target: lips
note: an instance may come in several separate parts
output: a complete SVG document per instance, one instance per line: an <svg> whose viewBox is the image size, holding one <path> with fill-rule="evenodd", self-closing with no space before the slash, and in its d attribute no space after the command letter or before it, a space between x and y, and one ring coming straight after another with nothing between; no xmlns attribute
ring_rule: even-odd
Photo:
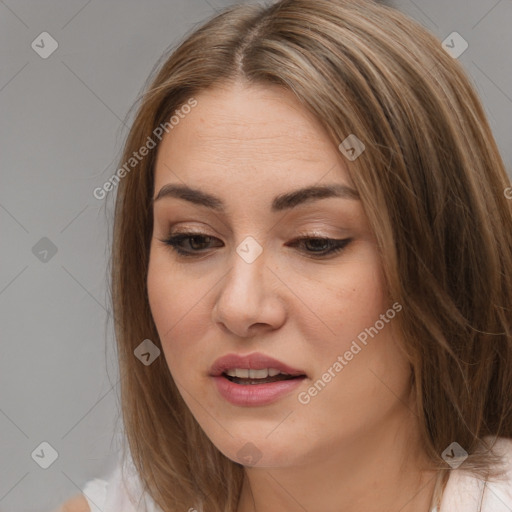
<svg viewBox="0 0 512 512"><path fill-rule="evenodd" d="M294 376L304 376L306 375L304 371L300 369L294 368L278 360L260 353L247 354L249 355L228 354L216 360L213 364L210 370L210 376L220 376L226 371L230 369L250 369L259 370L267 368L274 368L284 373Z"/></svg>

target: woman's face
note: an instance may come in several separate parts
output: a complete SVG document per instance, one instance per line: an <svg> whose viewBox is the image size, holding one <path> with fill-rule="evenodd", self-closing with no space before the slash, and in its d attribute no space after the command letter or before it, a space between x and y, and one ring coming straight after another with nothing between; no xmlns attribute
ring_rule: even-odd
<svg viewBox="0 0 512 512"><path fill-rule="evenodd" d="M393 317L400 314L401 305L388 302L376 241L346 169L351 164L329 140L325 131L289 92L275 86L238 86L211 89L196 96L197 103L164 137L159 148L155 171L155 199L166 185L185 186L217 199L206 202L191 193L163 193L154 202L154 228L150 252L148 287L150 305L168 367L187 406L210 439L228 458L244 464L271 467L293 466L320 460L337 448L350 449L356 439L371 438L372 432L403 420L410 389L410 368L393 339ZM277 362L246 360L212 369L217 359L228 354L249 355L259 352L297 370L303 377L266 384L248 384L247 372L238 372L238 384L224 376L212 376L224 370L274 368L282 370ZM339 196L319 193L285 197L305 187L339 186ZM189 231L196 235L173 240L186 255L180 254L164 240ZM260 371L251 377L265 377ZM329 253L336 245L342 249Z"/></svg>

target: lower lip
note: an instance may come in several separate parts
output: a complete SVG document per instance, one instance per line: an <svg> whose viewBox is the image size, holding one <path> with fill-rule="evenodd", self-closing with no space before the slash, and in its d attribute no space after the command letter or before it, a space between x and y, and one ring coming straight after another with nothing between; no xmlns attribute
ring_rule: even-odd
<svg viewBox="0 0 512 512"><path fill-rule="evenodd" d="M300 385L306 377L302 377L293 379L261 384L237 384L229 380L223 376L215 376L213 378L221 395L229 402L238 406L259 406L271 404L283 396L289 393Z"/></svg>

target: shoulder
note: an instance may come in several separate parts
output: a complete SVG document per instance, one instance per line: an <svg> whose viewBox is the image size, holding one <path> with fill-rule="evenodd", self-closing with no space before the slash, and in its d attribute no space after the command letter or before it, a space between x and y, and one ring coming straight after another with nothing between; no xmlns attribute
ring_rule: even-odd
<svg viewBox="0 0 512 512"><path fill-rule="evenodd" d="M507 460L507 461L512 462L510 458L512 455L512 438L499 437L501 438L497 438L495 446L497 451L503 455L504 455Z"/></svg>
<svg viewBox="0 0 512 512"><path fill-rule="evenodd" d="M504 470L502 475L499 479L483 480L472 473L461 468L452 470L443 495L441 506L441 511L456 512L470 510L480 510L484 512L510 512L512 508L512 439L506 438L498 438L493 448L493 452L502 456L503 465L500 469Z"/></svg>
<svg viewBox="0 0 512 512"><path fill-rule="evenodd" d="M503 475L501 478L501 480L506 482L512 484L512 438L508 438L500 437L502 438L497 438L492 449L493 452L501 457L502 463L499 469L503 470ZM491 442L492 444L492 439L489 439Z"/></svg>
<svg viewBox="0 0 512 512"><path fill-rule="evenodd" d="M56 510L51 512L92 512L91 507L94 507L95 511L100 510L104 510L107 498L107 492L109 484L106 480L95 478L95 479L88 481L82 489L81 494L76 495L64 503ZM95 508L93 504L97 505Z"/></svg>
<svg viewBox="0 0 512 512"><path fill-rule="evenodd" d="M90 512L90 508L87 500L83 494L75 496L61 505L61 507L53 512Z"/></svg>
<svg viewBox="0 0 512 512"><path fill-rule="evenodd" d="M502 456L503 466L502 465L503 475L498 479L486 482L484 502L489 512L495 512L508 511L512 510L512 439L506 438L499 438L493 450L497 453Z"/></svg>

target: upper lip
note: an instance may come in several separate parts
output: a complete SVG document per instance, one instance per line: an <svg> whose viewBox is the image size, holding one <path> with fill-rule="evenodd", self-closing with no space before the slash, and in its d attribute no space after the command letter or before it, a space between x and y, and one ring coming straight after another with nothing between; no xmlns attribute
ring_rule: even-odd
<svg viewBox="0 0 512 512"><path fill-rule="evenodd" d="M305 371L294 368L278 360L260 353L254 353L246 355L241 355L232 353L234 354L228 354L219 358L215 361L210 369L210 376L219 376L226 371L230 369L250 369L259 370L269 368L273 368L279 370L284 373L296 376L301 375L305 375Z"/></svg>

